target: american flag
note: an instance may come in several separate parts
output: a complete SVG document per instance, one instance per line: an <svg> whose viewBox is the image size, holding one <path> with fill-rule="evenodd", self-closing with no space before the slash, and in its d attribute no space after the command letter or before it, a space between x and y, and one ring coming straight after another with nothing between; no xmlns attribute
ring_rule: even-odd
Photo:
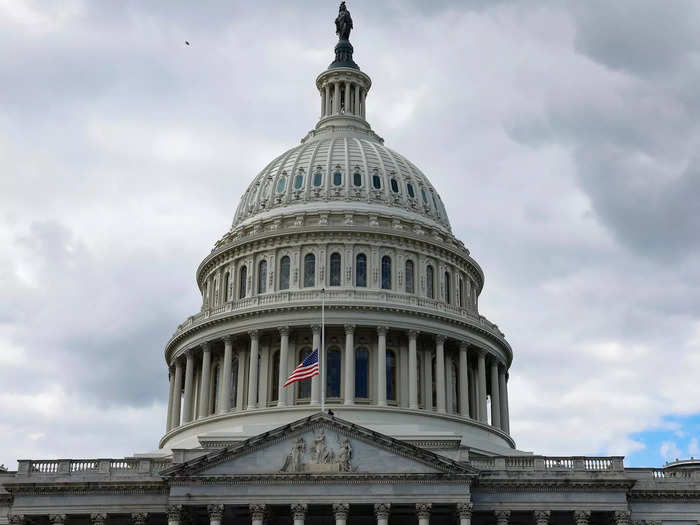
<svg viewBox="0 0 700 525"><path fill-rule="evenodd" d="M319 374L318 349L315 349L312 353L307 356L302 362L290 375L284 385L285 387L295 382L310 378Z"/></svg>

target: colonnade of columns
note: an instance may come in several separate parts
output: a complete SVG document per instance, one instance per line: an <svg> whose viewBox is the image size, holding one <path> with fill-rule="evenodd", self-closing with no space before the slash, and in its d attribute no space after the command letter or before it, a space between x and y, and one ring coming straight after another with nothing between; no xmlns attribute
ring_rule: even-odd
<svg viewBox="0 0 700 525"><path fill-rule="evenodd" d="M344 349L339 326L326 326L326 349L335 348L341 351L342 370L338 376L340 396L327 399L328 403L352 405L358 402L380 406L396 406L416 410L423 409L445 414L455 414L491 425L509 433L507 374L506 365L486 350L437 334L422 334L416 330L393 330L387 326L363 327L347 324L342 327L344 334ZM309 398L298 400L282 386L300 360L298 343L290 352L290 333L312 335L307 348L321 348L321 326L285 328L262 332L254 330L236 336L236 351L233 336L223 337L223 357L218 351L216 373L213 369L212 340L190 349L174 361L170 375L168 431L182 424L217 413L225 413L232 410L251 410L273 406L282 407L298 404L317 406L321 403L320 377L312 378ZM365 393L354 392L358 373L370 384ZM363 370L356 370L358 348L367 354ZM233 376L234 353L238 372ZM362 334L358 345L355 335L358 331ZM266 343L260 348L263 336Z"/></svg>
<svg viewBox="0 0 700 525"><path fill-rule="evenodd" d="M343 114L348 114L360 117L365 119L365 103L366 89L358 83L348 80L337 80L328 82L320 89L321 101L321 117Z"/></svg>

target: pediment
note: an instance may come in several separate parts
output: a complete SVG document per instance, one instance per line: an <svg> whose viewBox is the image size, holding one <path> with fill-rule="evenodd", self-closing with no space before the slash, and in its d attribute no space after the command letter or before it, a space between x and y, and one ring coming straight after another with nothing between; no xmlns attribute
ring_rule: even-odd
<svg viewBox="0 0 700 525"><path fill-rule="evenodd" d="M217 477L271 475L351 475L356 474L441 475L446 473L473 475L477 473L473 468L426 450L340 419L319 413L201 457L172 467L161 474L168 477Z"/></svg>

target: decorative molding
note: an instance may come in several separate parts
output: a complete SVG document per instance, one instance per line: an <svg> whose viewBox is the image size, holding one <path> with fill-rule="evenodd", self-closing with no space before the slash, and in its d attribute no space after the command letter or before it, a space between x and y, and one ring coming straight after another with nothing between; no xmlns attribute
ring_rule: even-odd
<svg viewBox="0 0 700 525"><path fill-rule="evenodd" d="M167 513L168 521L180 521L182 517L183 511L183 505L167 505Z"/></svg>
<svg viewBox="0 0 700 525"><path fill-rule="evenodd" d="M211 504L207 506L207 512L209 516L210 521L221 521L223 517L225 506L222 504Z"/></svg>
<svg viewBox="0 0 700 525"><path fill-rule="evenodd" d="M65 522L66 518L66 514L49 514L48 519L49 517L49 522L53 524L54 525L63 525Z"/></svg>
<svg viewBox="0 0 700 525"><path fill-rule="evenodd" d="M550 520L551 511L547 510L533 510L533 515L536 525L548 525Z"/></svg>
<svg viewBox="0 0 700 525"><path fill-rule="evenodd" d="M508 525L510 520L511 512L508 510L495 510L494 513L497 525Z"/></svg>
<svg viewBox="0 0 700 525"><path fill-rule="evenodd" d="M458 517L461 519L471 519L473 510L473 502L468 502L466 503L458 503L456 508Z"/></svg>
<svg viewBox="0 0 700 525"><path fill-rule="evenodd" d="M588 525L590 521L591 514L591 510L575 510L573 514L574 521L576 525Z"/></svg>
<svg viewBox="0 0 700 525"><path fill-rule="evenodd" d="M249 509L251 516L251 520L263 520L268 512L268 506L265 504L250 504Z"/></svg>
<svg viewBox="0 0 700 525"><path fill-rule="evenodd" d="M90 521L91 525L104 525L107 519L107 514L105 513L92 513L90 516Z"/></svg>
<svg viewBox="0 0 700 525"><path fill-rule="evenodd" d="M419 520L422 519L429 519L432 511L432 503L416 503L415 507L416 509L416 514Z"/></svg>
<svg viewBox="0 0 700 525"><path fill-rule="evenodd" d="M294 520L304 520L306 516L308 509L308 504L297 503L299 504L291 504L291 513Z"/></svg>
<svg viewBox="0 0 700 525"><path fill-rule="evenodd" d="M377 519L388 519L390 514L391 507L391 503L375 503L374 506L374 513Z"/></svg>
<svg viewBox="0 0 700 525"><path fill-rule="evenodd" d="M131 518L133 525L144 525L148 522L149 513L145 512L137 512L131 514Z"/></svg>
<svg viewBox="0 0 700 525"><path fill-rule="evenodd" d="M350 505L347 503L336 503L332 505L334 518L337 520L347 520L349 516Z"/></svg>

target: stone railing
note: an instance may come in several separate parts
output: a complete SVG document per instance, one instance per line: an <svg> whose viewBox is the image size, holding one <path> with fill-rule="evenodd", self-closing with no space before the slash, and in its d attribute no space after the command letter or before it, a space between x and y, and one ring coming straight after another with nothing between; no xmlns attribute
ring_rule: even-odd
<svg viewBox="0 0 700 525"><path fill-rule="evenodd" d="M502 456L500 457L472 458L470 462L472 466L482 470L534 471L569 472L624 472L623 457L595 457L573 456L569 457L551 456Z"/></svg>
<svg viewBox="0 0 700 525"><path fill-rule="evenodd" d="M18 460L17 477L52 477L81 476L93 474L100 475L118 475L153 476L171 465L171 459L135 458L127 458L123 459L70 459L48 460Z"/></svg>
<svg viewBox="0 0 700 525"><path fill-rule="evenodd" d="M669 469L653 468L630 468L625 471L635 479L642 480L681 482L700 481L700 470Z"/></svg>
<svg viewBox="0 0 700 525"><path fill-rule="evenodd" d="M468 321L472 324L483 329L501 339L505 337L497 326L489 321L484 317L477 314L470 308L463 308L440 301L414 295L393 292L382 290L362 290L351 288L341 288L339 289L326 289L325 296L326 304L331 307L336 303L344 306L353 304L364 305L368 304L377 306L400 305L433 313L437 312ZM187 330L214 317L225 314L243 312L247 310L257 310L274 305L307 304L320 304L322 292L316 288L312 290L293 290L274 292L236 300L214 307L208 308L190 317L178 327L172 337L176 337Z"/></svg>

